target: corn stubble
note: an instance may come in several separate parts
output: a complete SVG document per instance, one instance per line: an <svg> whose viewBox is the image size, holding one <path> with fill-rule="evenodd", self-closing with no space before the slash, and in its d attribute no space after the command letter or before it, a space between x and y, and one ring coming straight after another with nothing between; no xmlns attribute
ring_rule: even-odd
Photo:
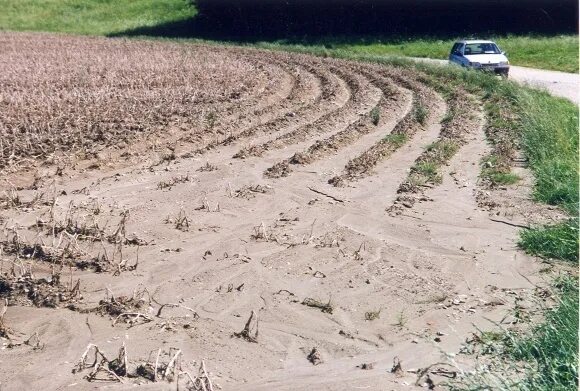
<svg viewBox="0 0 580 391"><path fill-rule="evenodd" d="M133 42L129 44L124 40L113 40L33 34L5 33L0 38L0 113L0 169L20 166L32 159L54 160L55 154L75 154L81 157L92 157L105 147L123 147L141 136L172 127L190 132L200 132L204 130L208 110L214 112L226 102L245 96L255 88L257 65L215 48L148 42Z"/></svg>

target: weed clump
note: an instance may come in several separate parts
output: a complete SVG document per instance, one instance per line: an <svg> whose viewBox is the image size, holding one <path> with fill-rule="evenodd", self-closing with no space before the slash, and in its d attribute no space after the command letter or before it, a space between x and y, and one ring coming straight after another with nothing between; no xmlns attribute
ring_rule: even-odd
<svg viewBox="0 0 580 391"><path fill-rule="evenodd" d="M375 107L371 110L370 115L372 124L376 126L379 124L380 120L380 112L378 107Z"/></svg>
<svg viewBox="0 0 580 391"><path fill-rule="evenodd" d="M381 309L377 310L375 310L366 312L365 315L365 320L370 321L372 321L380 318Z"/></svg>
<svg viewBox="0 0 580 391"><path fill-rule="evenodd" d="M428 116L428 111L423 105L419 104L415 106L414 115L415 120L416 120L419 124L424 125Z"/></svg>

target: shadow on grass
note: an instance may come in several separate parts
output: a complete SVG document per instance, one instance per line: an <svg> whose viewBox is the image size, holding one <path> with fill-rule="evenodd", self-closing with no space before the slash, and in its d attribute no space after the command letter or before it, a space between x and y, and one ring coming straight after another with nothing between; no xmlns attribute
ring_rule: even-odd
<svg viewBox="0 0 580 391"><path fill-rule="evenodd" d="M124 31L113 36L146 36L170 38L191 38L228 41L237 43L276 42L308 44L333 43L337 44L380 40L386 43L396 43L418 38L441 39L453 39L459 37L497 35L545 35L576 34L578 23L578 2L570 0L530 0L524 1L476 0L409 0L403 1L385 0L192 0L199 13L193 19L178 21Z"/></svg>

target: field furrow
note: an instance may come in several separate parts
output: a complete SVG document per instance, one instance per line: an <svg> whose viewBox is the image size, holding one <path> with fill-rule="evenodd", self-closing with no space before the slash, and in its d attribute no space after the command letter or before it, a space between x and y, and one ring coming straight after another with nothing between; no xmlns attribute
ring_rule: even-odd
<svg viewBox="0 0 580 391"><path fill-rule="evenodd" d="M403 146L417 131L424 130L424 127L431 121L434 116L434 108L438 99L437 94L429 88L401 74L379 70L375 70L375 72L385 74L392 78L413 92L413 96L412 109L407 113L390 133L386 135L365 151L348 162L344 169L343 173L330 179L329 182L335 186L343 186L347 182L351 182L371 174L373 169L384 159L388 157L395 151Z"/></svg>
<svg viewBox="0 0 580 391"><path fill-rule="evenodd" d="M372 88L368 88L369 84L368 80L360 75L341 68L333 67L330 70L343 79L350 91L348 102L335 107L324 115L313 122L289 131L273 139L263 143L245 148L239 151L234 157L241 158L249 156L262 156L266 151L283 148L298 143L306 141L310 137L334 131L338 127L344 126L356 121L361 114L367 111L369 106L374 107L379 98L380 91Z"/></svg>
<svg viewBox="0 0 580 391"><path fill-rule="evenodd" d="M398 190L399 196L389 211L393 213L400 213L403 207L408 208L413 206L417 199L423 199L424 190L440 184L442 180L441 170L457 152L461 147L467 143L471 133L475 132L482 127L483 121L480 102L473 96L462 90L456 90L448 100L448 111L442 122L441 132L437 140L427 146L425 150L416 160L407 178L400 186Z"/></svg>
<svg viewBox="0 0 580 391"><path fill-rule="evenodd" d="M401 100L403 95L388 78L373 76L372 74L362 71L361 74L365 75L371 82L376 87L381 91L381 97L377 103L365 111L359 118L344 129L324 139L317 141L302 152L297 152L293 156L282 161L269 168L265 173L266 176L271 177L287 176L291 170L290 165L306 165L330 155L334 154L340 150L356 142L358 139L367 134L377 132L386 135L383 128L384 124L390 119L393 114L393 109L395 102Z"/></svg>
<svg viewBox="0 0 580 391"><path fill-rule="evenodd" d="M288 99L286 111L274 118L264 122L261 118L255 126L251 126L238 133L231 134L219 143L223 145L228 145L239 140L255 139L264 135L273 135L277 133L283 133L288 129L294 129L313 122L322 116L335 105L341 94L338 90L342 87L334 75L319 64L305 61L301 64L286 60L287 63L294 64L311 78L310 84L305 84L300 88L295 89ZM211 144L211 148L217 146L217 144Z"/></svg>

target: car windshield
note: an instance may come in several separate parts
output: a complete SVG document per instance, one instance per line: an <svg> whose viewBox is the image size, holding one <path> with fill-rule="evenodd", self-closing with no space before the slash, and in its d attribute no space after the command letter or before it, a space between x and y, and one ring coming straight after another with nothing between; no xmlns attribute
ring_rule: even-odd
<svg viewBox="0 0 580 391"><path fill-rule="evenodd" d="M466 45L464 51L464 55L470 55L491 54L501 54L501 52L497 45L493 43L471 43Z"/></svg>

